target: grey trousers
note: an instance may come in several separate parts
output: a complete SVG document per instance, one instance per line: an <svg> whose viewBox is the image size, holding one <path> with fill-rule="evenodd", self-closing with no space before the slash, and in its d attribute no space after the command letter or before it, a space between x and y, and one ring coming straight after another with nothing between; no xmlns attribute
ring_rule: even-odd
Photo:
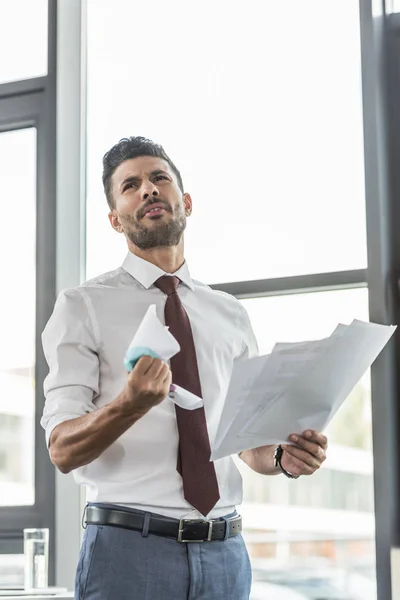
<svg viewBox="0 0 400 600"><path fill-rule="evenodd" d="M75 591L74 600L248 600L251 586L251 570L248 554L242 536L240 535L221 541L198 543L179 543L175 540L149 534L146 538L140 532L114 527L98 525L89 525L85 531L76 574Z"/></svg>

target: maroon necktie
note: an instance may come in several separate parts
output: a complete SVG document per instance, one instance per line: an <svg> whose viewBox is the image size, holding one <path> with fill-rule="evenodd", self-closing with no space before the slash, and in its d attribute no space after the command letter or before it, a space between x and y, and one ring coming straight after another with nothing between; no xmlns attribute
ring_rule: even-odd
<svg viewBox="0 0 400 600"><path fill-rule="evenodd" d="M208 515L220 498L214 463L209 461L211 452L204 407L193 410L187 410L175 405L179 437L179 451L177 469L182 476L184 495L185 499L204 516ZM196 354L189 318L176 291L181 282L178 277L164 275L155 282L156 286L167 295L165 307L165 323L180 345L180 352L171 358L172 381L196 395L202 397Z"/></svg>

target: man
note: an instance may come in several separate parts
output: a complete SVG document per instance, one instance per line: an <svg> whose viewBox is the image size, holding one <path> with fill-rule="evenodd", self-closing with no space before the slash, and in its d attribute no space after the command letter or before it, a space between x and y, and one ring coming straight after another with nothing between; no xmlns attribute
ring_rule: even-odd
<svg viewBox="0 0 400 600"><path fill-rule="evenodd" d="M236 299L191 279L184 257L184 230L192 209L192 198L184 190L181 175L161 146L141 137L122 140L104 156L103 184L110 210L109 219L113 228L125 236L129 251L121 268L61 293L43 335L43 344L50 371L45 383L46 404L42 420L52 462L65 474L73 470L76 481L87 487L86 529L76 575L75 600L248 600L252 576L247 552L241 534L241 519L234 509L242 500L242 480L230 456L210 463L210 444L216 433L234 360L256 354L256 344L246 311ZM241 459L252 469L264 475L283 473L290 478L314 473L325 459L327 440L321 433L311 431L289 437L293 444L278 448L266 447L241 452ZM158 359L143 355L129 374L124 371L124 354L150 304L155 304L158 317L163 320L180 343L181 351L167 364ZM168 394L173 382L204 398L204 407L190 412L174 405Z"/></svg>

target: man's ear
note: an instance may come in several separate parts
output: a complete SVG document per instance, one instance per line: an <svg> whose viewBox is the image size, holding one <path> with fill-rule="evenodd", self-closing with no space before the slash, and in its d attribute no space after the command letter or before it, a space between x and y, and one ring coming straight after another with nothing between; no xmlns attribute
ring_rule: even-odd
<svg viewBox="0 0 400 600"><path fill-rule="evenodd" d="M123 233L123 228L119 220L117 213L113 210L109 212L108 217L110 222L113 229L119 233Z"/></svg>
<svg viewBox="0 0 400 600"><path fill-rule="evenodd" d="M185 208L185 210L186 216L190 216L192 212L192 200L190 194L186 193L185 193L183 197Z"/></svg>

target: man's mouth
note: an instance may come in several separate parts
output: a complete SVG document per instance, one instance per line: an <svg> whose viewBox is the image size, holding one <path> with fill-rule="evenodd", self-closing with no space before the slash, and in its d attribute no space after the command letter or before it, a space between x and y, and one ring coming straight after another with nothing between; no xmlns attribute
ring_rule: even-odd
<svg viewBox="0 0 400 600"><path fill-rule="evenodd" d="M145 209L142 218L146 216L150 217L163 215L162 214L167 211L167 209L164 204L158 203L154 203Z"/></svg>

